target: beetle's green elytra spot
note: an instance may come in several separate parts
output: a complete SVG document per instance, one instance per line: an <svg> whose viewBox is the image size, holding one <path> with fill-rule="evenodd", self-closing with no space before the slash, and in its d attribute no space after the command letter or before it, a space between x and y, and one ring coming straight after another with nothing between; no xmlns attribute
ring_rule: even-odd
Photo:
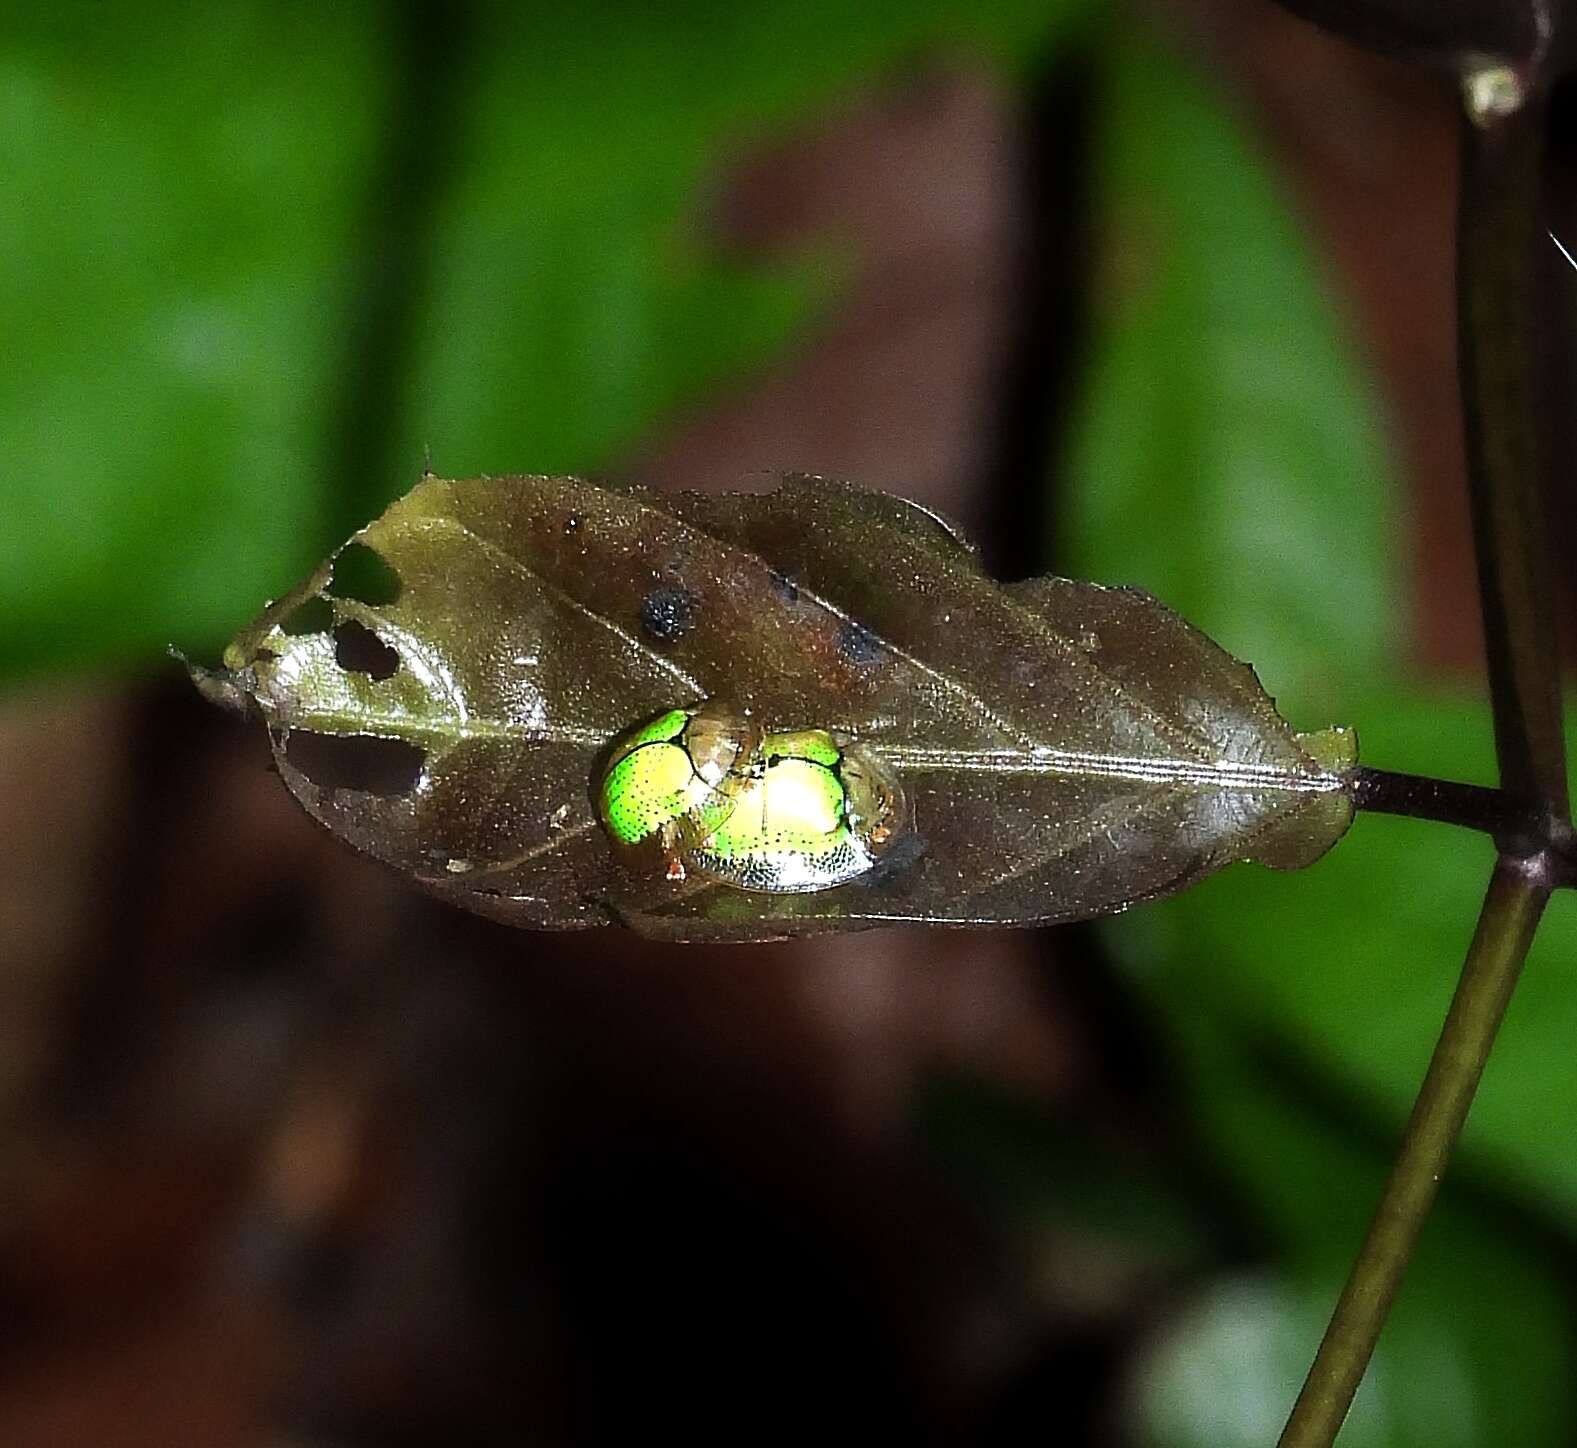
<svg viewBox="0 0 1577 1448"><path fill-rule="evenodd" d="M687 812L692 806L694 771L687 753L678 741L690 717L685 710L673 709L637 727L616 744L598 796L602 818L613 839L624 845L635 845L658 831L665 823Z"/></svg>
<svg viewBox="0 0 1577 1448"><path fill-rule="evenodd" d="M850 826L847 794L835 766L803 758L770 755L775 738L768 735L757 772L738 790L727 818L688 855L695 871L742 889L787 893L825 889L855 878L870 868L875 858Z"/></svg>
<svg viewBox="0 0 1577 1448"><path fill-rule="evenodd" d="M707 788L695 772L688 754L679 744L649 740L624 757L606 774L601 799L603 817L611 834L623 844L636 845L702 803Z"/></svg>
<svg viewBox="0 0 1577 1448"><path fill-rule="evenodd" d="M646 744L674 742L678 740L689 720L690 712L683 709L673 709L638 727L629 734L619 752L628 753Z"/></svg>
<svg viewBox="0 0 1577 1448"><path fill-rule="evenodd" d="M811 761L830 769L841 765L843 750L825 729L803 729L775 733L767 737L762 752L767 756Z"/></svg>
<svg viewBox="0 0 1577 1448"><path fill-rule="evenodd" d="M599 814L615 845L637 849L653 845L670 857L680 837L710 828L726 811L730 773L738 759L753 749L761 731L742 719L710 704L694 709L673 709L637 726L615 742L598 791Z"/></svg>
<svg viewBox="0 0 1577 1448"><path fill-rule="evenodd" d="M771 851L808 852L820 849L828 839L847 831L845 790L833 769L802 759L769 757L735 794L730 814L699 847L708 855L722 859L765 854Z"/></svg>
<svg viewBox="0 0 1577 1448"><path fill-rule="evenodd" d="M805 893L848 883L869 871L901 826L905 804L898 781L871 751L818 727L766 733L713 700L694 710L672 710L631 730L615 744L598 793L601 816L611 840L635 868L660 866L668 880L679 882L693 875L744 890L771 893Z"/></svg>

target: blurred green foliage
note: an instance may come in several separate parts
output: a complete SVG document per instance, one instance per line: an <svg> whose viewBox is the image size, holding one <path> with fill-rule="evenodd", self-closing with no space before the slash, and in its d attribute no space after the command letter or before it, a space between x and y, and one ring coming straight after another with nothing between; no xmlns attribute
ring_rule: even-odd
<svg viewBox="0 0 1577 1448"><path fill-rule="evenodd" d="M1256 669L1296 727L1354 722L1367 763L1458 779L1494 782L1488 702L1409 684L1400 642L1399 498L1352 350L1341 340L1301 230L1230 110L1172 57L1139 38L1108 50L1100 176L1110 272L1099 300L1094 351L1065 479L1069 571L1151 589ZM1138 1393L1155 1444L1262 1445L1277 1434L1364 1229L1450 999L1494 856L1485 838L1425 822L1365 815L1330 855L1295 877L1237 867L1184 895L1103 926L1108 943L1154 1011L1187 1084L1189 1109L1275 1249L1262 1277L1231 1282L1191 1309L1141 1373ZM1577 1229L1577 1159L1550 1129L1577 1114L1577 1065L1563 1046L1577 1031L1577 1001L1559 967L1577 956L1577 910L1559 898L1550 910L1468 1124L1455 1177L1432 1219L1341 1443L1354 1445L1564 1443L1573 1429L1566 1235ZM1266 1371L1224 1371L1233 1343ZM1530 1241L1521 1214L1544 1224Z"/></svg>
<svg viewBox="0 0 1577 1448"><path fill-rule="evenodd" d="M382 46L368 43L371 9L236 4L206 8L13 7L0 22L0 173L6 178L0 230L0 326L8 340L0 413L7 454L0 550L0 665L7 670L144 651L217 626L307 558L322 514L320 460L341 355L334 344L344 319L344 275L383 99L392 83Z"/></svg>
<svg viewBox="0 0 1577 1448"><path fill-rule="evenodd" d="M1331 297L1312 263L1316 246L1273 183L1243 126L1201 82L1150 39L1132 34L1106 48L1097 157L1108 241L1093 301L1096 334L1057 523L1068 544L1058 566L1079 576L1142 584L1258 670L1288 719L1352 720L1353 689L1395 657L1401 612L1392 522L1398 508L1375 407L1333 319Z"/></svg>
<svg viewBox="0 0 1577 1448"><path fill-rule="evenodd" d="M426 448L445 473L596 471L675 404L736 380L781 345L828 287L807 261L750 269L710 253L696 234L699 188L750 138L834 102L850 84L932 51L966 52L1003 65L1026 64L1079 16L1081 0L1008 0L964 10L936 1L851 7L825 0L743 7L702 0L666 6L307 4L241 0L214 7L15 6L0 22L1 326L11 341L0 406L8 453L0 550L0 672L145 655L167 642L215 643L416 479Z"/></svg>
<svg viewBox="0 0 1577 1448"><path fill-rule="evenodd" d="M617 5L607 14L562 7L261 4L125 9L78 1L0 17L0 323L9 342L0 409L7 452L0 548L0 674L135 659L171 640L194 646L222 638L414 479L427 446L442 472L597 470L665 413L760 366L834 291L825 256L748 267L709 251L697 231L703 190L742 142L833 104L848 85L930 51L971 50L1012 68L1036 60L1086 16L1084 0L998 0L992 4ZM1300 727L1355 722L1370 763L1487 780L1492 762L1486 705L1400 684L1397 493L1362 376L1332 316L1309 241L1229 107L1128 22L1108 18L1090 46L1099 63L1097 145L1106 241L1084 404L1059 487L1065 570L1148 588L1256 667ZM1245 867L1111 925L1105 936L1160 1024L1205 1137L1268 1243L1261 1271L1223 1279L1180 1314L1135 1375L1140 1435L1159 1446L1263 1444L1286 1409L1363 1224L1446 1003L1488 870L1488 846L1439 826L1369 817L1315 869L1288 878ZM1344 1444L1557 1444L1571 1435L1569 1252L1577 1221L1577 1161L1559 1128L1577 1114L1577 998L1557 970L1577 953L1572 901L1554 904L1468 1127L1458 1179L1444 1195ZM967 1114L952 1123L1004 1214L1089 1223L1195 1268L1211 1246L1167 1183L1145 1179L1132 1194L1080 1141L1004 1130Z"/></svg>

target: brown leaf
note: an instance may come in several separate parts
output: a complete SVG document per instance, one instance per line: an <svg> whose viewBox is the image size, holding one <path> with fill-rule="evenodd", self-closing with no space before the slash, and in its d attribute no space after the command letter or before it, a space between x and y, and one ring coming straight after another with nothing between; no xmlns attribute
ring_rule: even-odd
<svg viewBox="0 0 1577 1448"><path fill-rule="evenodd" d="M949 524L911 502L820 479L790 478L768 494L661 495L558 477L463 480L427 479L240 635L202 684L211 694L253 700L270 728L281 773L304 807L332 830L452 901L521 925L565 928L620 920L647 934L682 939L759 939L885 924L1018 925L1089 917L1170 892L1235 859L1292 867L1313 860L1349 823L1350 734L1295 735L1278 716L1251 672L1144 593L1052 578L1003 587L983 574L971 549ZM609 743L634 723L711 697L748 711L767 731L825 727L859 740L893 771L908 796L907 825L870 872L836 889L767 895L626 866L611 851L593 800Z"/></svg>

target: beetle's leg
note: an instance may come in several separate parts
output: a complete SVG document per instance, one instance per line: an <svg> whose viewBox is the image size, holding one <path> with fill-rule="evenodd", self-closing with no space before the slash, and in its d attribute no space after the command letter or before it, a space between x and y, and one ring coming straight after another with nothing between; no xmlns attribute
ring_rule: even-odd
<svg viewBox="0 0 1577 1448"><path fill-rule="evenodd" d="M664 864L664 878L670 882L679 883L686 879L686 870L680 855L681 845L681 821L671 820L658 827L658 840L661 858Z"/></svg>

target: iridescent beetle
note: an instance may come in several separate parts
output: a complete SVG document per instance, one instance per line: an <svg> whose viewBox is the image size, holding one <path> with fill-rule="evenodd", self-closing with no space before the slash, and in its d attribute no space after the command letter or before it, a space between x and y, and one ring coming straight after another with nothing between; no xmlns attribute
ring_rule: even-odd
<svg viewBox="0 0 1577 1448"><path fill-rule="evenodd" d="M614 744L596 790L599 813L613 847L635 868L661 867L667 879L680 883L690 876L764 893L806 893L845 884L870 870L900 830L907 807L902 789L890 770L866 747L821 728L768 732L716 700L694 708L669 710L627 731Z"/></svg>
<svg viewBox="0 0 1577 1448"><path fill-rule="evenodd" d="M599 781L598 810L611 842L629 856L658 854L670 879L684 879L681 853L716 829L732 810L732 798L744 780L734 770L752 760L764 736L758 725L711 701L695 709L671 709L630 729L615 741Z"/></svg>

